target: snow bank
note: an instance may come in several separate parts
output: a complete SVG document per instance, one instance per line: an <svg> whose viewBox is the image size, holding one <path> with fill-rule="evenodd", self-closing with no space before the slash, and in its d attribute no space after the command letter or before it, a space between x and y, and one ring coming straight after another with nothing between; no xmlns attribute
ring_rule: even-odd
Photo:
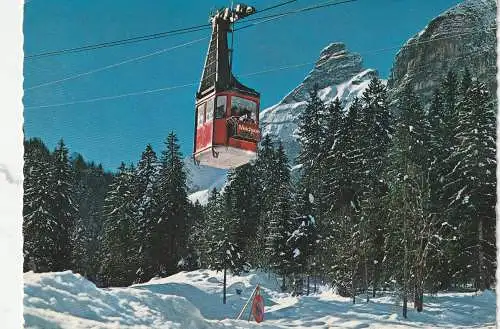
<svg viewBox="0 0 500 329"><path fill-rule="evenodd" d="M173 295L162 295L143 290L126 288L105 290L99 288L81 276L68 271L68 272L36 274L30 272L25 274L25 296L24 300L26 328L183 328L219 328L202 317L199 311L185 298Z"/></svg>
<svg viewBox="0 0 500 329"><path fill-rule="evenodd" d="M25 296L24 300L26 328L181 328L185 329L222 328L322 328L494 328L495 316L495 293L490 290L478 295L471 293L446 293L424 297L424 312L419 313L410 307L407 320L402 318L400 302L394 294L387 293L366 303L363 296L358 296L357 304L353 305L350 299L338 296L325 286L320 287L319 293L308 296L294 297L278 291L281 283L274 275L256 271L239 276L227 275L227 305L222 305L222 273L208 270L198 270L190 272L181 272L169 277L153 279L149 282L124 288L100 289L79 275L68 272L37 274L30 272L25 274ZM239 322L234 320L257 283L261 286L265 301L265 319L263 323L247 322L248 311Z"/></svg>
<svg viewBox="0 0 500 329"><path fill-rule="evenodd" d="M190 272L181 272L166 278L154 279L147 283L131 286L138 289L142 289L161 294L172 294L184 297L191 301L200 311L205 318L214 319L235 318L245 303L252 293L258 283L261 287L261 293L266 300L267 305L275 304L271 298L280 294L278 292L280 283L275 277L259 271L255 271L237 276L227 275L227 289L226 293L227 301L226 305L222 304L223 278L223 273L209 270L198 270ZM237 289L242 292L239 295Z"/></svg>

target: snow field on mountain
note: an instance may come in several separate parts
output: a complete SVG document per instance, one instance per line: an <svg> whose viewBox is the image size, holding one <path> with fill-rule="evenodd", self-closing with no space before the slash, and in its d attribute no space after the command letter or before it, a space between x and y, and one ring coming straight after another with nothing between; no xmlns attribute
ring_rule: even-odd
<svg viewBox="0 0 500 329"><path fill-rule="evenodd" d="M30 272L24 274L24 304L25 328L135 328L201 328L379 328L494 328L495 316L495 293L489 290L481 294L469 293L441 293L436 296L424 296L424 313L418 313L410 307L407 320L403 319L395 296L389 293L373 299L368 303L364 302L364 296L358 296L357 304L353 305L350 299L338 296L325 286L320 286L319 293L308 296L294 297L289 294L279 292L280 282L272 275L255 271L239 276L227 275L227 305L222 305L222 273L206 270L198 270L190 272L181 272L172 276L125 288L100 289L80 275L69 272L45 273L41 274ZM234 320L257 284L261 285L266 307L264 323L247 322L248 310L240 321ZM237 294L236 289L241 290L241 295Z"/></svg>

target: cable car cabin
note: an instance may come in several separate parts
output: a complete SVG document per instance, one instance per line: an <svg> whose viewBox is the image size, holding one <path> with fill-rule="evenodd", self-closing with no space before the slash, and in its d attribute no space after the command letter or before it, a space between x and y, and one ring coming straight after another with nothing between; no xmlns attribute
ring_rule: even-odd
<svg viewBox="0 0 500 329"><path fill-rule="evenodd" d="M259 98L233 91L225 91L213 94L197 102L197 111L195 141L195 160L201 164L219 168L234 168L242 165L256 158L257 145L260 139L260 133L258 124L259 106Z"/></svg>
<svg viewBox="0 0 500 329"><path fill-rule="evenodd" d="M254 90L243 85L232 75L230 53L227 41L227 36L231 29L231 25L238 19L252 14L256 10L245 5L237 5L234 10L227 8L220 10L211 18L213 29L200 86L196 98L194 149L194 159L196 163L213 167L228 169L238 167L256 158L257 147L260 140L259 119L260 94Z"/></svg>

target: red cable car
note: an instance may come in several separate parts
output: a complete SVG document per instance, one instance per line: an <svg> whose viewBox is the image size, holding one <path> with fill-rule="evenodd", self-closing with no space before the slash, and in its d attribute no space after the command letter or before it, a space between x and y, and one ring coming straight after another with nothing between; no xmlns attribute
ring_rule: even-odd
<svg viewBox="0 0 500 329"><path fill-rule="evenodd" d="M196 163L208 166L226 169L234 168L243 165L256 158L257 147L260 140L259 117L260 94L256 91L243 85L232 75L230 53L228 46L228 33L232 32L231 27L234 22L255 12L255 8L244 5L238 5L233 9L227 8L218 11L211 18L213 28L201 81L196 97L194 148L193 156Z"/></svg>

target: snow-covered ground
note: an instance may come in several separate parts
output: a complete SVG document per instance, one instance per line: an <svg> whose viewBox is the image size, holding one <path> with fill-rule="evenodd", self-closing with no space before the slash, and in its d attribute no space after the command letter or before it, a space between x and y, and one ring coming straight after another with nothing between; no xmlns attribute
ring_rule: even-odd
<svg viewBox="0 0 500 329"><path fill-rule="evenodd" d="M182 272L167 278L154 279L147 283L126 288L99 289L79 275L68 272L37 274L30 272L25 274L24 303L25 327L58 329L71 328L181 328L185 329L222 328L418 328L495 328L495 295L491 290L479 295L471 293L449 293L425 297L423 313L418 313L411 308L408 314L408 320L404 320L394 297L389 295L373 299L368 303L362 302L361 296L358 304L352 305L349 299L340 297L322 287L321 292L310 296L295 297L279 292L279 282L272 276L256 271L239 277L228 276L228 301L226 305L221 303L222 283L222 273L204 270L189 272ZM260 324L247 321L248 313L243 316L243 320L234 320L243 305L252 292L256 284L261 284L266 305L265 320ZM241 295L236 295L236 289L242 289Z"/></svg>

